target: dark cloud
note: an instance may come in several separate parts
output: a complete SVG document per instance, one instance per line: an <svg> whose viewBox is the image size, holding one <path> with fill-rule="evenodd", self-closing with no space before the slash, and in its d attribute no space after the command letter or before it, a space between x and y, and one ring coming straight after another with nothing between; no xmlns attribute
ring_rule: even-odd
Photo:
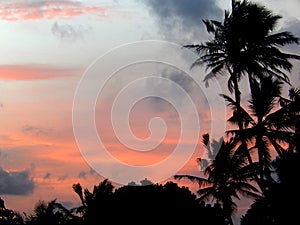
<svg viewBox="0 0 300 225"><path fill-rule="evenodd" d="M141 180L140 181L138 185L135 181L131 181L126 185L129 186L144 186L151 185L154 183L152 181L147 179L146 177L145 179Z"/></svg>
<svg viewBox="0 0 300 225"><path fill-rule="evenodd" d="M83 171L82 171L78 174L78 178L86 179L87 177L87 172Z"/></svg>
<svg viewBox="0 0 300 225"><path fill-rule="evenodd" d="M33 192L34 188L35 185L33 180L30 176L30 172L27 170L20 171L10 172L3 170L0 166L0 194L15 195L27 195Z"/></svg>
<svg viewBox="0 0 300 225"><path fill-rule="evenodd" d="M51 173L47 172L43 178L44 179L49 179L51 177Z"/></svg>
<svg viewBox="0 0 300 225"><path fill-rule="evenodd" d="M147 88L155 88L157 91L157 95L159 96L164 94L173 98L180 105L185 102L185 101L188 94L191 98L192 93L196 86L197 85L193 79L189 76L183 72L176 70L164 70L160 76L161 77L171 81L170 82L166 82L163 80L156 80L158 79L153 80L151 79L147 80ZM153 105L155 110L156 109L160 111L163 110L168 110L170 106L169 104L162 99L158 97L151 97L149 100L152 107ZM184 96L178 94L178 87L173 83L175 83L184 90L187 94L187 95L182 95Z"/></svg>
<svg viewBox="0 0 300 225"><path fill-rule="evenodd" d="M195 83L195 82L191 77L186 74L182 72L176 71L170 71L166 70L162 75L163 78L171 79L170 80L175 82L176 83L188 93L189 93L193 90Z"/></svg>
<svg viewBox="0 0 300 225"><path fill-rule="evenodd" d="M132 181L128 183L127 186L138 186L138 184L136 182Z"/></svg>
<svg viewBox="0 0 300 225"><path fill-rule="evenodd" d="M74 41L79 39L83 39L85 34L86 34L92 30L92 28L88 26L80 25L76 25L76 26L68 24L59 24L56 22L55 22L52 27L51 30L52 34L57 37L63 40L72 40Z"/></svg>
<svg viewBox="0 0 300 225"><path fill-rule="evenodd" d="M97 178L100 176L95 170L91 168L89 171L80 171L77 177L79 178L86 179L87 179L88 175L89 176Z"/></svg>
<svg viewBox="0 0 300 225"><path fill-rule="evenodd" d="M147 179L146 177L145 179L141 180L140 181L139 183L141 184L138 184L134 181L129 182L127 185L128 186L142 186L153 185L153 182L152 181Z"/></svg>
<svg viewBox="0 0 300 225"><path fill-rule="evenodd" d="M66 173L65 175L58 177L58 181L62 181L67 179L68 177L68 175Z"/></svg>
<svg viewBox="0 0 300 225"><path fill-rule="evenodd" d="M154 183L146 178L140 181L140 182L142 186L152 185Z"/></svg>
<svg viewBox="0 0 300 225"><path fill-rule="evenodd" d="M190 41L199 39L199 37L204 30L204 26L201 19L221 19L223 15L222 11L217 5L215 0L163 0L165 1L157 0L145 0L144 3L149 8L150 14L155 16L162 33L169 39L185 40Z"/></svg>
<svg viewBox="0 0 300 225"><path fill-rule="evenodd" d="M36 126L28 125L24 125L22 128L22 132L26 134L30 134L38 136L43 135L48 135L52 133L53 133L53 129L49 128L46 128L46 129Z"/></svg>
<svg viewBox="0 0 300 225"><path fill-rule="evenodd" d="M88 173L89 173L89 175L96 177L100 177L100 176L95 170L91 168Z"/></svg>

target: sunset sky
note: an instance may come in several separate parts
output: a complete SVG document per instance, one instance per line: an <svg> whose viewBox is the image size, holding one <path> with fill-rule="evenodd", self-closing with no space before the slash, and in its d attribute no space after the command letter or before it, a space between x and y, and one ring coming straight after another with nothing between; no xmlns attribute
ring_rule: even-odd
<svg viewBox="0 0 300 225"><path fill-rule="evenodd" d="M89 0L83 1L64 0L60 1L34 0L0 0L0 131L0 195L5 201L7 207L20 211L30 212L38 200L52 200L56 198L68 207L76 206L79 200L72 190L72 184L79 182L85 187L90 188L103 179L103 174L99 174L83 156L73 132L72 116L73 102L86 71L96 63L100 77L104 75L106 67L115 64L126 66L139 50L134 44L126 47L128 43L149 40L165 41L181 45L205 41L208 37L201 20L204 18L221 20L225 9L230 8L230 0L189 0L185 1L169 0L162 1L158 0ZM210 132L212 124L216 125L216 134L222 134L227 114L214 98L219 94L219 90L212 87L197 89L197 83L177 68L157 63L127 66L108 82L101 100L97 99L95 106L95 122L98 133L107 150L114 156L126 164L134 166L145 166L157 163L167 158L174 150L180 138L180 119L191 121L196 116L186 112L179 117L178 111L183 110L189 98L183 97L177 89L173 90L175 82L189 95L196 106L200 128L195 134L195 123L188 125L187 136L181 141L185 149L192 148L195 140L197 144L188 162L177 172L197 174L196 158L202 156L203 150L200 136L205 132ZM152 151L136 151L122 144L114 134L114 130L111 124L111 109L116 93L141 75L148 77L154 75L159 79L152 78L144 81L142 88L157 89L157 95L175 98L180 110L160 98L146 98L132 107L129 118L131 130L136 137L145 141L133 140L124 127L120 126L120 135L135 147L148 146ZM263 0L259 2L284 17L278 25L278 30L288 30L300 37L300 0ZM148 124L153 117L163 118L167 130L160 145L151 142L160 139L160 133L157 137L154 132L162 132L160 124L154 124L149 131ZM90 94L87 89L86 93L81 93L81 104L75 117L85 118L89 104ZM297 88L300 84L299 79L300 65L295 64L291 77L291 83ZM190 73L201 80L205 73L204 69L196 68ZM106 63L98 64L96 59L112 50L111 54ZM181 58L162 48L161 53L165 58L173 57L179 62ZM87 125L83 120L75 128L81 130L89 141L89 133L84 133ZM226 79L220 79L218 85L226 93ZM300 45L286 50L300 55ZM110 161L105 161L94 156L94 161L110 166ZM220 111L218 115L212 114L211 106ZM193 62L192 58L184 58L186 65ZM153 131L154 139L147 143L147 139ZM97 150L95 142L88 146ZM170 79L174 83L165 83L165 79ZM85 81L93 87L93 80ZM123 122L121 113L116 118ZM146 52L148 46L144 43Z"/></svg>

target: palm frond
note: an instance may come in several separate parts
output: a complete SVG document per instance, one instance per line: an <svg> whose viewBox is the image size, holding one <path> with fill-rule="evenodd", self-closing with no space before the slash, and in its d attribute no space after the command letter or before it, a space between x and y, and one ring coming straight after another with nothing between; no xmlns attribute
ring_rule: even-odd
<svg viewBox="0 0 300 225"><path fill-rule="evenodd" d="M189 180L198 184L200 188L201 187L211 185L211 182L205 178L203 178L191 175L174 175L174 179L178 180L185 179L185 178Z"/></svg>
<svg viewBox="0 0 300 225"><path fill-rule="evenodd" d="M250 164L244 166L238 170L233 172L232 176L234 180L238 181L253 180L253 179L258 172L259 170L259 164L258 162L254 162Z"/></svg>
<svg viewBox="0 0 300 225"><path fill-rule="evenodd" d="M212 187L208 187L200 189L197 192L197 193L200 197L197 199L200 201L204 201L212 199L213 197L214 188Z"/></svg>
<svg viewBox="0 0 300 225"><path fill-rule="evenodd" d="M264 43L265 45L269 45L284 46L290 44L299 44L299 38L295 37L294 35L289 32L283 31L285 32L274 33L269 35L264 39Z"/></svg>
<svg viewBox="0 0 300 225"><path fill-rule="evenodd" d="M213 79L214 78L216 78L216 73L215 73L211 71L211 72L206 75L205 76L203 80L203 82L204 82L206 87L209 87L209 81Z"/></svg>

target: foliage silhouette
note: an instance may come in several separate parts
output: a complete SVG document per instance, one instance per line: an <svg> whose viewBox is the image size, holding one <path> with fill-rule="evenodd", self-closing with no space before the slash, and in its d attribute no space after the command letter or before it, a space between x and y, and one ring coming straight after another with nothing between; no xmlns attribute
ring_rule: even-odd
<svg viewBox="0 0 300 225"><path fill-rule="evenodd" d="M177 223L181 221L185 223L189 223L194 221L194 216L196 213L200 216L200 220L206 223L211 222L222 225L225 220L222 211L218 205L213 206L209 206L202 203L200 204L195 195L187 187L179 187L175 182L168 182L163 185L161 184L156 184L141 186L123 186L114 190L114 188L107 179L95 186L92 193L85 189L85 193L91 193L93 197L89 198L90 195L83 195L84 203L75 210L81 213L83 220L83 224L99 224L99 221L103 222L108 222L114 224L120 222L127 224L139 224L143 221L150 223ZM76 190L78 190L78 184L76 184ZM89 199L87 202L87 196ZM85 210L80 209L85 208Z"/></svg>
<svg viewBox="0 0 300 225"><path fill-rule="evenodd" d="M259 171L261 182L268 183L272 181L271 172L271 162L272 158L270 154L271 146L276 150L278 156L282 156L287 149L288 144L293 142L294 138L295 130L299 116L300 108L293 100L285 100L285 104L282 103L280 108L277 103L282 99L281 95L282 91L282 82L273 79L269 77L264 77L258 81L254 80L252 85L253 91L249 100L248 110L241 108L241 117L239 118L234 114L228 121L236 125L238 119L243 123L244 130L230 130L226 132L229 133L234 134L236 139L245 138L249 143L254 142L254 145L249 149L257 151L258 159L260 167L260 171ZM236 106L236 102L228 96L222 95L229 103L230 106L235 110Z"/></svg>
<svg viewBox="0 0 300 225"><path fill-rule="evenodd" d="M300 90L296 88L292 87L289 91L289 99L281 97L280 99L280 103L282 107L284 107L292 116L293 121L294 119L294 133L291 141L289 144L289 150L293 151L291 150L299 151L300 147L300 138L299 140L300 134Z"/></svg>
<svg viewBox="0 0 300 225"><path fill-rule="evenodd" d="M243 145L236 141L237 140L232 138L228 141L220 140L220 146L214 159L209 163L208 167L204 171L204 175L207 177L200 177L189 175L174 175L175 179L181 179L185 178L198 183L200 188L197 192L199 196L199 200L215 200L221 207L226 218L230 224L234 224L231 217L237 209L237 206L233 199L240 199L239 194L249 197L255 198L259 197L259 191L254 186L250 184L258 170L258 164L256 163L248 164L246 151L243 149ZM207 140L208 142L207 135L204 135L203 143L208 147Z"/></svg>
<svg viewBox="0 0 300 225"><path fill-rule="evenodd" d="M289 79L286 72L290 72L292 68L291 59L295 59L299 60L300 56L286 53L281 51L280 47L292 44L299 44L299 39L289 32L281 32L275 33L274 31L281 16L274 14L264 6L246 0L240 1L236 0L232 0L231 10L226 10L223 22L212 20L203 20L209 34L212 34L213 39L204 43L199 44L187 45L185 47L194 49L201 56L191 65L194 66L205 64L210 71L204 78L204 82L208 85L208 81L220 75L224 75L229 74L228 83L228 87L229 91L234 93L236 105L235 114L238 119L237 122L238 127L241 131L245 128L242 122L241 93L239 82L245 74L247 75L252 93L254 81L263 77L268 76L274 77L281 81L289 83ZM247 149L244 137L240 138L245 149ZM257 182L264 192L264 187L257 177ZM250 153L246 156L251 164L252 160Z"/></svg>
<svg viewBox="0 0 300 225"><path fill-rule="evenodd" d="M79 183L73 185L73 189L79 197L81 201L82 205L71 210L78 214L82 217L84 223L92 225L94 224L98 224L100 219L99 216L101 214L106 216L111 214L113 211L113 191L114 187L111 182L107 178L97 185L95 185L91 193L88 189L84 189L84 191Z"/></svg>
<svg viewBox="0 0 300 225"><path fill-rule="evenodd" d="M0 197L0 224L3 225L23 225L24 223L23 217L17 212L16 212L13 210L8 209L5 207L4 200L3 201Z"/></svg>
<svg viewBox="0 0 300 225"><path fill-rule="evenodd" d="M276 173L278 182L272 185L270 189L263 197L258 199L252 204L250 208L247 212L241 219L241 225L248 225L252 224L263 225L274 225L299 224L299 210L300 192L299 194L300 185L297 179L299 175L300 167L300 156L299 152L295 151L285 151L282 156L278 156L274 163Z"/></svg>
<svg viewBox="0 0 300 225"><path fill-rule="evenodd" d="M75 225L80 224L81 220L80 218L74 215L67 209L61 204L56 201L57 200L53 200L51 201L46 203L45 201L39 201L35 207L34 209L34 213L26 217L26 224L31 225Z"/></svg>

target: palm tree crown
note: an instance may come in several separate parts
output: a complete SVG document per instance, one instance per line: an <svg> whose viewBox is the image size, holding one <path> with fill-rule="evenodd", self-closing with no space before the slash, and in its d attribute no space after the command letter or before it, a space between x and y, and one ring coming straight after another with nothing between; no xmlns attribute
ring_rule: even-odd
<svg viewBox="0 0 300 225"><path fill-rule="evenodd" d="M300 59L298 55L284 53L278 48L290 44L298 44L298 38L287 32L274 33L275 28L281 16L275 15L269 10L264 7L252 2L245 1L240 1L232 0L232 11L225 11L225 17L223 22L212 20L203 20L208 32L213 35L213 39L202 44L190 45L184 47L195 49L200 56L197 61L194 62L193 66L205 63L208 69L212 71L204 77L205 83L219 74L224 75L227 70L230 75L228 82L229 91L233 91L234 82L240 80L242 75L247 74L250 76L259 77L266 75L271 75L281 80L288 82L288 77L284 70L290 72L292 65L289 61L291 59Z"/></svg>
<svg viewBox="0 0 300 225"><path fill-rule="evenodd" d="M271 146L276 150L278 156L282 156L289 143L293 142L294 132L297 120L296 114L299 113L299 106L297 110L293 102L286 103L281 107L276 104L281 97L282 87L283 83L275 79L269 77L265 77L259 80L260 82L253 80L252 87L253 90L249 102L249 110L241 109L241 116L239 117L234 114L231 118L228 119L229 122L235 124L240 120L243 124L244 130L230 130L226 133L233 133L236 139L244 138L250 143L254 143L251 149L257 150L258 158L260 166L260 176L262 183L264 178L270 178L271 171L270 170L271 162L272 158L270 154ZM227 100L235 112L236 102L228 96L222 95Z"/></svg>
<svg viewBox="0 0 300 225"><path fill-rule="evenodd" d="M197 192L199 196L199 200L211 200L213 199L220 203L229 222L232 223L231 216L236 210L237 206L233 200L233 198L240 199L239 194L246 196L255 198L259 196L258 190L248 182L254 179L254 175L258 170L258 163L248 164L246 152L243 148L243 146L236 142L233 138L228 141L220 140L220 144L215 144L215 146L220 145L220 147L214 159L209 163L208 167L204 171L204 175L207 177L200 177L189 175L175 175L174 178L179 179L185 178L198 183L200 188ZM204 136L204 143L207 144L207 136Z"/></svg>

